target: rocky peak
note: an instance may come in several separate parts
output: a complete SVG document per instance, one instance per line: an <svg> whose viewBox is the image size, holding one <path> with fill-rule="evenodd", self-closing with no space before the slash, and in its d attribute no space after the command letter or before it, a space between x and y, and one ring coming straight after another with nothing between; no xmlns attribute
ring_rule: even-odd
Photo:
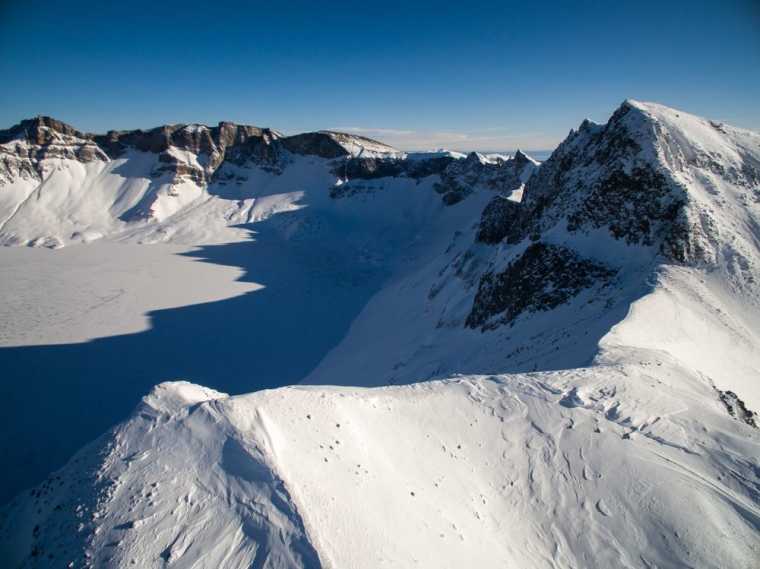
<svg viewBox="0 0 760 569"><path fill-rule="evenodd" d="M753 268L758 266L756 221L760 211L760 135L653 104L629 100L623 103L603 126L585 120L577 130L573 130L529 180L520 204L496 195L484 209L476 237L478 243L506 245L493 250L489 268L482 275L466 326L485 329L514 322L521 313L552 309L583 293L598 301L606 295L618 269L628 263L626 252L615 259L608 251L626 251L618 244L598 244L605 238L636 247L629 249L631 257L662 263L681 263L711 271L717 268L731 275L731 287L758 297ZM729 393L723 401L736 417L747 416ZM593 244L587 237L594 232Z"/></svg>
<svg viewBox="0 0 760 569"><path fill-rule="evenodd" d="M586 120L564 140L527 184L519 216L508 236L509 241L515 243L527 237L534 239L557 224L566 223L569 231L586 231L606 227L614 237L632 244L652 245L665 238L684 201L683 192L664 175L656 159L655 136L651 120L635 106L626 102L613 114L607 125L598 125Z"/></svg>
<svg viewBox="0 0 760 569"><path fill-rule="evenodd" d="M0 131L0 183L10 182L16 179L39 179L43 176L41 162L46 159L67 159L88 162L96 160L107 161L108 157L92 139L90 135L80 132L64 122L45 116L39 116L31 119L27 119L8 129Z"/></svg>
<svg viewBox="0 0 760 569"><path fill-rule="evenodd" d="M451 161L441 174L441 181L436 190L443 195L444 202L448 205L457 203L472 192L477 187L485 187L508 197L512 192L521 188L524 182L533 172L524 172L526 164L514 159L490 161L480 154L472 151L465 159ZM526 157L530 163L535 163Z"/></svg>
<svg viewBox="0 0 760 569"><path fill-rule="evenodd" d="M317 156L327 159L334 159L347 156L358 157L385 157L400 156L400 152L394 148L378 141L357 135L333 131L320 131L316 132L304 133L282 138L281 143L289 151L296 154Z"/></svg>
<svg viewBox="0 0 760 569"><path fill-rule="evenodd" d="M601 230L614 239L632 245L650 247L672 261L694 264L712 263L729 248L737 247L734 242L720 241L717 218L727 215L727 207L735 208L730 215L740 218L746 217L747 209L760 202L758 187L760 183L760 136L659 105L626 100L612 115L606 124L598 125L586 120L566 138L528 181L517 216L512 208L505 210L504 223L509 225L489 234L503 235L510 244L527 239L536 241L554 228L572 235ZM500 209L495 204L483 224L494 227L493 213ZM737 190L720 190L729 186Z"/></svg>
<svg viewBox="0 0 760 569"><path fill-rule="evenodd" d="M472 151L468 154L464 160L464 164L470 167L485 164L487 161L483 155L477 152Z"/></svg>
<svg viewBox="0 0 760 569"><path fill-rule="evenodd" d="M63 122L47 116L40 115L34 118L24 120L9 129L4 130L0 130L0 144L4 144L14 140L24 140L33 145L43 145L61 141L68 138L86 139L87 135L77 130L71 126Z"/></svg>
<svg viewBox="0 0 760 569"><path fill-rule="evenodd" d="M524 167L529 164L535 164L535 161L530 158L519 149L517 149L515 153L512 157L516 167L520 169Z"/></svg>

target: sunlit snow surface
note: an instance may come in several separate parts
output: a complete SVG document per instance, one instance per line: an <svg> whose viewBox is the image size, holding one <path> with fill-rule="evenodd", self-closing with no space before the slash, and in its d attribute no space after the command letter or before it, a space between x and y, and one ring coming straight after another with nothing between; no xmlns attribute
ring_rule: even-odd
<svg viewBox="0 0 760 569"><path fill-rule="evenodd" d="M304 378L341 339L366 302L395 271L414 265L430 246L444 247L453 229L476 218L490 194L474 196L459 208L446 208L432 186L434 180L388 179L370 182L371 190L345 201L331 198L328 191L337 182L323 159L301 159L278 176L253 168L245 172L250 179L243 200L217 194L232 190L221 186L167 220L130 225L87 245L70 244L60 249L1 248L0 369L4 370L0 390L9 407L0 417L0 450L16 467L1 471L3 501L62 465L78 448L126 416L145 393L158 382L188 377L226 392L237 393L295 383ZM194 248L184 244L188 241L204 243Z"/></svg>
<svg viewBox="0 0 760 569"><path fill-rule="evenodd" d="M239 282L242 269L204 263L193 258L193 248L163 244L149 247L127 244L97 242L85 247L69 247L55 251L37 248L0 248L0 347L79 343L98 338L144 331L150 328L148 312L220 300L258 289L261 285Z"/></svg>
<svg viewBox="0 0 760 569"><path fill-rule="evenodd" d="M541 239L617 269L611 283L583 290L552 310L523 313L513 322L485 330L464 326L482 274L506 268L530 243L487 245L474 240L481 211L493 193L478 190L454 207L443 207L431 181L368 180L350 198L334 200L321 188L336 182L319 163L301 162L283 179L260 173L258 194L209 195L153 224L111 234L112 241L153 242L229 230L217 215L225 210L251 240L206 246L188 254L215 264L241 268L245 294L228 298L226 284L215 302L153 312L149 331L57 347L41 346L0 350L33 390L19 388L5 399L16 414L8 424L9 440L56 447L50 424L60 426L59 442L74 431L80 438L133 405L137 393L149 393L126 420L83 449L40 486L9 503L0 522L0 556L29 567L69 564L76 567L518 567L522 568L697 567L755 568L760 551L760 431L721 400L727 390L736 392L750 409L760 407L760 289L758 282L760 199L750 168L760 162L760 136L655 105L629 102L626 123L642 145L638 160L651 161L688 190L687 216L703 257L691 264L668 261L655 246L631 245L612 238L606 228L573 232L564 219L542 228ZM76 430L83 409L98 411L100 420ZM241 393L303 379L311 385ZM60 363L62 381L54 388L48 371ZM228 283L235 270L212 267ZM593 163L584 174L589 184L596 174ZM155 383L181 377L188 382Z"/></svg>
<svg viewBox="0 0 760 569"><path fill-rule="evenodd" d="M40 554L84 566L161 566L165 561L184 567L344 567L661 567L676 566L752 568L758 556L756 466L760 443L757 431L730 418L711 394L712 388L672 362L651 354L639 353L640 363L542 374L460 378L405 387L365 390L353 388L287 388L231 398L190 384L164 384L155 389L130 420L77 455L67 467L7 512L15 520L4 527L5 547L22 551L32 543L32 527Z"/></svg>

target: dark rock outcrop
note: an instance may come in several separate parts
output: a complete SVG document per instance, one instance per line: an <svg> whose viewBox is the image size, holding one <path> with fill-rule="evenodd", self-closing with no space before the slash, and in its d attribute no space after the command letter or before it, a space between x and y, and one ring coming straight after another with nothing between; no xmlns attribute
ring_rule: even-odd
<svg viewBox="0 0 760 569"><path fill-rule="evenodd" d="M317 156L327 159L334 159L351 155L361 154L365 148L376 149L384 152L393 153L397 152L394 148L371 139L356 135L332 131L317 131L319 132L304 133L282 138L281 143L287 150L296 154Z"/></svg>
<svg viewBox="0 0 760 569"><path fill-rule="evenodd" d="M157 153L162 166L153 173L157 175L167 172L172 173L179 178L189 178L200 184L207 183L224 161L241 165L249 161L263 165L276 163L278 156L278 149L274 143L280 136L274 131L253 126L222 122L215 127L208 127L201 125L167 125L145 131L141 130L129 131L111 131L105 135L94 135L93 140L106 151L110 158L118 158L131 148L143 152ZM181 160L170 152L170 148L174 148L204 157L203 166L199 167Z"/></svg>
<svg viewBox="0 0 760 569"><path fill-rule="evenodd" d="M121 157L130 149L159 155L159 165L153 176L169 173L179 179L188 178L199 184L209 183L224 162L240 165L251 162L275 171L286 153L317 156L331 160L350 155L347 147L354 145L357 152L366 147L376 152L396 152L393 148L368 138L342 133L328 131L308 133L285 137L273 130L221 121L217 126L173 124L147 130L111 131L105 134L91 134L82 132L58 120L42 116L23 121L9 129L0 131L0 179L9 181L19 176L40 177L38 163L45 158L63 158L82 161L100 160L105 161ZM190 161L175 153L171 149L190 152L199 159ZM367 164L362 165L367 171L373 168Z"/></svg>
<svg viewBox="0 0 760 569"><path fill-rule="evenodd" d="M472 152L463 160L456 160L449 164L441 173L441 180L436 186L436 191L442 194L444 202L448 205L457 203L472 193L474 187L479 186L504 193L509 193L520 188L522 184L520 177L521 172L516 161L512 159L508 160L487 161L479 154Z"/></svg>
<svg viewBox="0 0 760 569"><path fill-rule="evenodd" d="M481 278L471 311L466 320L466 327L487 329L496 327L501 324L511 323L523 313L550 310L566 302L584 290L596 286L605 286L616 273L614 269L580 256L568 248L539 242L531 245L501 272L487 271Z"/></svg>
<svg viewBox="0 0 760 569"><path fill-rule="evenodd" d="M686 191L654 159L658 137L657 127L647 115L627 101L613 115L606 125L598 125L585 120L577 131L572 131L527 183L519 211L505 211L506 241L514 244L528 238L537 242L544 232L563 223L569 232L586 232L606 228L614 239L646 246L659 246L664 254L676 260L683 260L699 254L697 246L689 240L689 232L685 219Z"/></svg>
<svg viewBox="0 0 760 569"><path fill-rule="evenodd" d="M348 152L335 139L327 133L319 132L305 133L283 138L281 142L284 147L289 151L296 154L309 155L313 155L328 159L333 159L348 155Z"/></svg>
<svg viewBox="0 0 760 569"><path fill-rule="evenodd" d="M335 169L336 174L349 180L356 179L367 180L385 177L405 176L416 179L421 179L433 175L441 175L451 163L457 160L454 156L439 156L421 159L407 159L396 156L388 157L351 157L341 164L337 165Z"/></svg>
<svg viewBox="0 0 760 569"><path fill-rule="evenodd" d="M526 168L535 169L535 163L520 152L513 158L506 160L486 160L482 155L472 152L464 160L448 155L419 158L403 158L399 156L377 157L351 157L336 165L334 171L336 175L351 181L403 176L418 180L435 174L441 178L434 185L434 190L440 194L445 205L453 205L461 201L473 192L476 187L484 187L507 195L521 187ZM334 197L344 197L352 194L347 187L335 193Z"/></svg>
<svg viewBox="0 0 760 569"><path fill-rule="evenodd" d="M81 139L87 138L87 135L77 130L71 126L63 122L47 116L38 116L34 118L24 120L9 129L4 130L0 130L0 144L4 144L19 139L27 140L30 144L39 145L52 144L61 140L60 135Z"/></svg>
<svg viewBox="0 0 760 569"><path fill-rule="evenodd" d="M724 391L718 390L720 399L725 406L730 416L754 428L758 428L757 419L757 414L746 407L745 403L732 391Z"/></svg>
<svg viewBox="0 0 760 569"><path fill-rule="evenodd" d="M42 173L40 164L42 160L55 158L76 160L82 162L90 162L98 160L107 161L108 157L98 145L87 135L60 121L44 116L39 116L33 119L25 120L7 130L0 130L0 182L9 182L18 178L27 179L32 178L41 179Z"/></svg>
<svg viewBox="0 0 760 569"><path fill-rule="evenodd" d="M510 232L514 223L518 218L521 208L519 203L511 200L503 196L499 195L493 198L486 206L481 216L479 228L476 237L477 242L489 244L495 244L501 242Z"/></svg>

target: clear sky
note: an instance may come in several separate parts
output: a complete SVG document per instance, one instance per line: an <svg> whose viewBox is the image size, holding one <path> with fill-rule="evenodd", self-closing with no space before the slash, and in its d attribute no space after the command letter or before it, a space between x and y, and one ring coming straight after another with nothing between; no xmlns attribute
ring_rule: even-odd
<svg viewBox="0 0 760 569"><path fill-rule="evenodd" d="M65 1L0 0L0 127L7 127L24 118L46 113L92 133L180 122L214 123L227 120L275 128L288 133L329 128L355 131L407 149L436 148L498 150L551 148L586 117L601 123L627 97L657 102L760 131L760 0L668 0L432 2L247 1Z"/></svg>

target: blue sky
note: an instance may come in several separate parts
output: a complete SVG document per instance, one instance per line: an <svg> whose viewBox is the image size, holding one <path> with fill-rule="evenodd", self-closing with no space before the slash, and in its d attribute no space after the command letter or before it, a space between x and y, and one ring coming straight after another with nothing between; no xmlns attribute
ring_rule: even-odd
<svg viewBox="0 0 760 569"><path fill-rule="evenodd" d="M601 123L627 97L654 101L760 131L760 1L619 0L562 2L399 2L257 1L241 2L44 2L7 0L0 3L0 128L38 114L52 115L87 131L149 127L172 122L215 123L226 120L273 127L288 133L327 128L353 130L408 149L447 148L504 150L551 148L586 117Z"/></svg>

